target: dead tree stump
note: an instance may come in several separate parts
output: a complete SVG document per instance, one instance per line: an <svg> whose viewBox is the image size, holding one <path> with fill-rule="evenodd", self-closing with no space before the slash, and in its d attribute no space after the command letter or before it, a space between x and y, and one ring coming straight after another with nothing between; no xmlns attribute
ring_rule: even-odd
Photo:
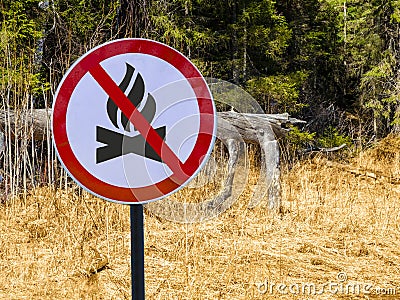
<svg viewBox="0 0 400 300"><path fill-rule="evenodd" d="M289 130L287 127L289 124L304 123L303 121L294 118L290 118L288 114L251 114L231 112L218 112L218 122L217 137L225 143L228 149L229 155L229 173L225 185L226 189L232 189L231 181L232 182L239 153L243 142L248 143L259 144L261 151L261 165L260 176L253 196L248 207L254 207L261 201L264 195L268 195L268 207L273 210L279 209L281 204L280 195L280 155L278 139L284 136ZM231 195L227 190L224 195ZM219 202L225 199L218 199ZM237 138L240 136L241 140Z"/></svg>
<svg viewBox="0 0 400 300"><path fill-rule="evenodd" d="M228 175L225 182L223 191L209 204L213 207L221 206L232 195L232 187L235 174L237 170L237 162L245 143L252 143L260 145L262 166L260 172L260 177L252 199L249 204L250 208L256 206L265 195L268 195L268 205L270 209L279 209L281 204L280 197L280 155L278 139L286 134L288 124L304 123L303 121L292 118L287 114L256 114L238 113L232 111L228 112L218 112L217 116L218 118L217 137L226 145L229 153L228 168ZM0 111L0 126L4 134L0 134L0 151L3 151L4 145L7 140L20 139L46 140L50 139L50 129L51 109L33 109L22 113L18 111ZM24 128L25 136L19 135L20 128Z"/></svg>

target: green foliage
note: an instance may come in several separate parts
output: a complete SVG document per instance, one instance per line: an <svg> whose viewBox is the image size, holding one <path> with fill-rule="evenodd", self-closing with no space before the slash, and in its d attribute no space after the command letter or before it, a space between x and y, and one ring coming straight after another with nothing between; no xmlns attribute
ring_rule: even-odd
<svg viewBox="0 0 400 300"><path fill-rule="evenodd" d="M393 23L395 23L399 24L400 22L400 2L399 0L395 0L394 2L393 0L393 12L391 16L391 19Z"/></svg>
<svg viewBox="0 0 400 300"><path fill-rule="evenodd" d="M316 133L315 132L311 133L300 130L298 127L294 126L290 128L290 130L285 139L284 147L282 148L283 152L283 159L289 162L296 158L298 155L300 153L314 144L315 137Z"/></svg>
<svg viewBox="0 0 400 300"><path fill-rule="evenodd" d="M40 100L44 93L50 93L50 77L54 86L73 60L97 44L105 41L102 35L106 26L110 29L115 19L116 3L119 1L111 1L93 0L89 1L73 0L58 0L50 1L47 7L39 7L39 0L0 0L0 16L1 20L0 41L0 75L2 79L2 88L12 89L7 98L18 106L20 99L27 93L31 99L35 99L36 105L43 105Z"/></svg>
<svg viewBox="0 0 400 300"><path fill-rule="evenodd" d="M264 70L269 68L273 65L275 69L279 65L292 33L288 28L284 17L278 14L275 7L275 2L271 0L235 1L221 1L199 0L188 1L176 0L174 1L160 1L151 8L151 19L154 30L149 36L173 46L195 60L201 71L207 76L232 81L237 84L245 85L247 80L260 73L267 75Z"/></svg>
<svg viewBox="0 0 400 300"><path fill-rule="evenodd" d="M389 53L387 53L387 57L383 58L378 65L374 66L370 70L363 74L361 78L360 89L362 91L361 95L361 99L366 108L372 109L375 117L379 117L390 118L391 108L391 104L395 104L397 99L397 95L393 95L390 90L390 86L387 84L394 72L393 67L396 63L395 58Z"/></svg>
<svg viewBox="0 0 400 300"><path fill-rule="evenodd" d="M352 143L352 142L351 138L345 135L339 133L339 132L335 127L331 126L329 126L324 130L323 135L318 138L317 141L319 146L326 148L330 148L340 146L344 144L348 145L349 147Z"/></svg>
<svg viewBox="0 0 400 300"><path fill-rule="evenodd" d="M303 148L303 149L312 144L315 138L316 133L315 132L311 133L305 131L301 131L298 127L294 126L293 126L289 132L287 136L287 139L294 145L299 149Z"/></svg>
<svg viewBox="0 0 400 300"><path fill-rule="evenodd" d="M398 34L399 22L399 0L382 1L370 0L347 0L346 9L343 13L343 30L341 34L344 40L343 53L343 58L346 65L346 79L348 90L357 100L353 106L357 109L362 110L366 121L374 120L374 124L379 124L379 128L374 126L374 135L387 134L392 130L397 118L397 112L399 105L399 85L398 81L400 50L400 38Z"/></svg>
<svg viewBox="0 0 400 300"><path fill-rule="evenodd" d="M87 1L77 0L54 0L52 7L54 11L48 10L48 15L50 28L46 28L53 34L55 39L50 47L58 47L74 55L72 59L75 59L91 48L106 41L112 33L112 27L115 21L119 1L115 0L114 1L94 0ZM50 19L55 17L51 14L56 14L57 18L55 21ZM61 49L54 49L55 52Z"/></svg>
<svg viewBox="0 0 400 300"><path fill-rule="evenodd" d="M305 105L299 101L300 90L307 76L304 72L297 72L286 75L277 75L253 79L248 81L248 87L250 92L255 96L259 103L263 105L266 110L270 112L277 113L283 111L293 114L298 113Z"/></svg>
<svg viewBox="0 0 400 300"><path fill-rule="evenodd" d="M264 0L260 1L248 1L250 2L246 7L245 5L239 18L238 27L242 42L247 44L243 46L249 47L249 49L256 49L265 55L265 58L269 58L271 60L279 60L284 53L291 37L291 30L288 28L286 20L282 15L277 14L274 2L269 0ZM245 34L240 31L246 30Z"/></svg>
<svg viewBox="0 0 400 300"><path fill-rule="evenodd" d="M38 73L35 72L35 57L37 40L42 37L41 25L43 20L42 16L38 10L36 1L0 1L0 8L1 27L0 32L0 92L3 100L2 104L13 108L19 107L22 102L27 100L26 95L37 94L39 87L43 85L43 81Z"/></svg>
<svg viewBox="0 0 400 300"><path fill-rule="evenodd" d="M42 36L42 32L41 28L42 22L40 11L37 7L37 1L31 0L18 1L8 0L2 0L0 5L1 13L2 28L8 32L16 41L17 47L29 47L33 48L36 44L36 40Z"/></svg>

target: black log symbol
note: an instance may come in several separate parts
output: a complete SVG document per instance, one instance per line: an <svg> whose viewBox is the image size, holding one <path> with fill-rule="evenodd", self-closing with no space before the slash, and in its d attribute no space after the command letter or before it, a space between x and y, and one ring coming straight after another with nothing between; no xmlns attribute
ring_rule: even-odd
<svg viewBox="0 0 400 300"><path fill-rule="evenodd" d="M157 161L162 162L161 158L147 142L144 137L140 134L133 136L126 135L100 126L96 126L96 141L107 145L96 149L96 163L100 163L129 153L133 153ZM108 97L107 106L107 113L110 120L115 127L119 130L118 119L118 114L120 114L120 121L125 132L131 132L131 123L127 117L122 113L112 99ZM145 85L142 76L138 73L132 87L127 96L127 97L137 109L140 105L144 98ZM150 125L153 120L156 112L156 103L152 95L148 92L146 102L140 112ZM131 81L135 71L134 67L126 62L126 72L122 81L118 87L125 93ZM165 139L166 127L162 126L154 129L162 139Z"/></svg>

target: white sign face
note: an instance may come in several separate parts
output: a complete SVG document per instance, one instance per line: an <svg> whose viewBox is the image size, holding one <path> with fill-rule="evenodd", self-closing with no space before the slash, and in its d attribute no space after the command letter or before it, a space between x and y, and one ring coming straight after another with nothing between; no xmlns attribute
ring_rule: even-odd
<svg viewBox="0 0 400 300"><path fill-rule="evenodd" d="M71 68L64 77L58 88L53 106L53 136L59 158L72 177L87 190L105 199L127 204L147 202L162 198L180 188L193 178L205 163L211 151L214 141L216 127L215 108L211 95L205 82L196 68L181 54L168 46L153 41L140 39L125 39L111 42L95 48L80 58Z"/></svg>

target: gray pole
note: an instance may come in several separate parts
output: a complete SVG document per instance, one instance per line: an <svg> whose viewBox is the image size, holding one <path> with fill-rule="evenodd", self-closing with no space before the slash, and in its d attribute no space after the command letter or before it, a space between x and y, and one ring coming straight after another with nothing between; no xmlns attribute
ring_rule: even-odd
<svg viewBox="0 0 400 300"><path fill-rule="evenodd" d="M145 300L145 288L144 265L144 237L143 214L143 204L135 204L130 206L130 213L131 235L131 265L132 287L132 300Z"/></svg>

